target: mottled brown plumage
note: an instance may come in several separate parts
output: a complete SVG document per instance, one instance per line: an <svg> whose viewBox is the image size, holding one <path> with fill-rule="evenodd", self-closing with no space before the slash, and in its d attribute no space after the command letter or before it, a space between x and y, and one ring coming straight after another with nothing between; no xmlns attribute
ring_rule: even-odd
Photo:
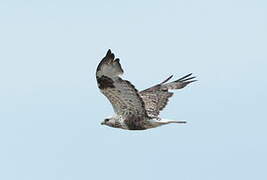
<svg viewBox="0 0 267 180"><path fill-rule="evenodd" d="M172 123L184 123L184 121L175 121L167 120L163 121L159 116L160 111L165 107L169 98L174 94L168 90L180 89L193 82L195 77L191 77L191 73L175 81L167 83L172 77L172 75L161 83L140 92L128 81L123 79L119 76L123 74L123 70L121 66L118 57L116 60L113 53L109 49L106 56L102 59L97 68L96 73L96 77L98 86L101 91L108 99L112 105L114 110L116 114L112 117L105 120L102 124L117 128L127 129L132 130L142 130L157 127L161 125Z"/></svg>
<svg viewBox="0 0 267 180"><path fill-rule="evenodd" d="M193 82L197 80L191 80L196 77L188 77L192 75L193 74L189 74L175 81L168 83L167 83L173 76L168 77L168 78L161 83L142 91L139 93L145 103L146 110L149 116L153 117L157 117L159 115L160 111L164 109L164 108L167 104L170 97L172 97L173 93L174 92L169 92L169 90L176 89L180 89Z"/></svg>

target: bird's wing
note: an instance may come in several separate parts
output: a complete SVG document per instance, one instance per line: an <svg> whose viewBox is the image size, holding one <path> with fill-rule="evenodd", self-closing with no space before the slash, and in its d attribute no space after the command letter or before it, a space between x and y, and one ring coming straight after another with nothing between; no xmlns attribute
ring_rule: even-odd
<svg viewBox="0 0 267 180"><path fill-rule="evenodd" d="M167 105L168 101L168 99L174 94L171 92L169 92L169 90L178 89L180 89L197 80L194 80L195 77L191 77L192 73L191 73L175 81L167 83L172 77L172 76L169 77L161 83L149 88L144 90L140 92L139 93L145 104L145 106L148 116L153 117L157 117L162 109Z"/></svg>
<svg viewBox="0 0 267 180"><path fill-rule="evenodd" d="M96 77L98 86L101 91L108 99L112 105L114 110L116 114L121 115L126 117L130 116L134 117L135 116L141 117L143 116L147 116L144 103L138 92L135 88L130 82L119 77L119 76L123 74L123 70L121 66L118 57L116 60L113 53L109 49L106 56L102 59L97 68L96 73Z"/></svg>

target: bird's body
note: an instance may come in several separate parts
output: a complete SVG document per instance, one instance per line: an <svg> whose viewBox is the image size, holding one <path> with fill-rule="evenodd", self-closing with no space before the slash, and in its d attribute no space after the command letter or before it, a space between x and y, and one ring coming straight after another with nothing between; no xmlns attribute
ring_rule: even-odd
<svg viewBox="0 0 267 180"><path fill-rule="evenodd" d="M175 81L167 83L172 77L171 76L161 83L154 86L145 90L139 92L128 80L124 80L119 76L123 74L123 70L120 64L119 59L115 59L114 55L109 49L106 56L102 59L97 68L96 73L96 77L99 88L104 95L108 98L112 105L115 112L115 115L111 117L104 120L101 124L116 128L131 130L143 130L157 127L163 125L173 123L185 123L185 121L166 120L159 117L159 112L165 107L167 103L169 98L174 94L168 90L176 89L180 89L184 87L190 83L195 81L191 75L191 74L185 76Z"/></svg>

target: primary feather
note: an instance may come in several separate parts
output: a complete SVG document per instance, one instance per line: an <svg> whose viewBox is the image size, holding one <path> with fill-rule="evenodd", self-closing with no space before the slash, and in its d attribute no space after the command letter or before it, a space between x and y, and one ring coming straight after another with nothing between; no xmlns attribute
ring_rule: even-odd
<svg viewBox="0 0 267 180"><path fill-rule="evenodd" d="M147 112L150 116L154 116L155 117L159 115L160 111L164 109L164 108L167 104L170 97L172 97L173 93L174 92L169 92L169 90L180 89L197 80L191 80L195 78L196 77L189 77L193 74L191 73L175 81L169 83L165 83L168 82L173 76L173 75L169 77L161 83L151 87L147 89L140 92L140 95L144 101Z"/></svg>

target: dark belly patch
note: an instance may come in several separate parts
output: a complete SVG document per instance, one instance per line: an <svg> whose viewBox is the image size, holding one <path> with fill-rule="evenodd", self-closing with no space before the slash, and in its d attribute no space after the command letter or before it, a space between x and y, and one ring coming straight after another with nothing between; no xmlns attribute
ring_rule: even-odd
<svg viewBox="0 0 267 180"><path fill-rule="evenodd" d="M126 121L124 121L127 126L129 130L145 130L146 128L144 126L144 121L143 117L137 116L129 116L124 120Z"/></svg>

